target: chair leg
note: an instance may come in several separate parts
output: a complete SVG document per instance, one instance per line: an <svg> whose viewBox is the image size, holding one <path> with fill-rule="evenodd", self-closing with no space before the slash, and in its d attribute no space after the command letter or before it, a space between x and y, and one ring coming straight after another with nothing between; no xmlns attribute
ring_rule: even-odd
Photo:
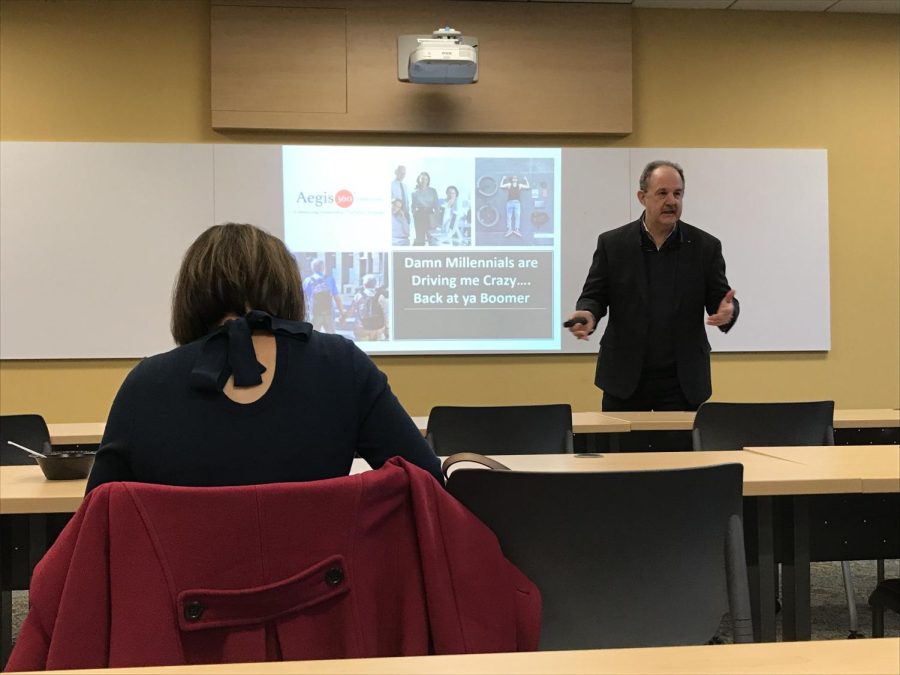
<svg viewBox="0 0 900 675"><path fill-rule="evenodd" d="M775 563L773 571L773 579L775 591L774 604L775 602L775 611L776 615L780 613L782 609L781 596L781 564Z"/></svg>
<svg viewBox="0 0 900 675"><path fill-rule="evenodd" d="M859 625L854 586L851 571L850 565L848 561L842 561L841 564L843 580L848 608L850 624L848 639L853 639L862 637L859 631Z"/></svg>
<svg viewBox="0 0 900 675"><path fill-rule="evenodd" d="M884 637L884 607L872 607L872 638L879 638Z"/></svg>
<svg viewBox="0 0 900 675"><path fill-rule="evenodd" d="M3 589L0 593L0 669L4 668L12 650L12 612L11 591Z"/></svg>

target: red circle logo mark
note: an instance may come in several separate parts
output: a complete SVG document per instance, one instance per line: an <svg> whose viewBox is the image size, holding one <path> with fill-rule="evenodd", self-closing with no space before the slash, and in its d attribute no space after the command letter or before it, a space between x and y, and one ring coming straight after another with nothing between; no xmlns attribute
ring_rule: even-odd
<svg viewBox="0 0 900 675"><path fill-rule="evenodd" d="M352 193L347 190L343 189L338 191L335 195L335 202L338 207L343 208L347 208L353 204L354 199Z"/></svg>

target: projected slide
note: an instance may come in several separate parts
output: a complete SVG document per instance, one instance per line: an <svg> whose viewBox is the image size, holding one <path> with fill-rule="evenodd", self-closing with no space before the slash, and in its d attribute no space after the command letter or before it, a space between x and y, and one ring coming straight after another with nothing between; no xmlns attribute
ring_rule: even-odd
<svg viewBox="0 0 900 675"><path fill-rule="evenodd" d="M344 335L371 353L559 350L561 337L559 296L561 229L560 212L561 159L559 148L483 148L283 146L284 240L300 265L308 317L317 330Z"/></svg>

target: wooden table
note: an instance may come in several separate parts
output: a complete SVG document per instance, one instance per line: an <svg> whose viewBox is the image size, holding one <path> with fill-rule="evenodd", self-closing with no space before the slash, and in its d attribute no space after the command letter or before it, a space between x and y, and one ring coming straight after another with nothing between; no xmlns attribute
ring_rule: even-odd
<svg viewBox="0 0 900 675"><path fill-rule="evenodd" d="M861 480L853 477L821 475L804 480L804 465L794 465L789 461L755 452L729 451L690 452L631 453L609 453L602 455L567 455L563 454L507 456L493 456L512 470L569 472L590 471L618 471L687 468L725 463L740 463L744 465L744 494L748 496L793 494L857 492L861 491ZM47 513L74 513L82 502L87 480L47 481L36 464L31 465L0 467L0 515ZM351 472L356 473L370 468L363 459L355 459Z"/></svg>
<svg viewBox="0 0 900 675"><path fill-rule="evenodd" d="M632 425L627 421L615 416L598 412L572 412L573 433L610 433L629 432ZM416 416L412 418L423 435L427 432L428 416Z"/></svg>
<svg viewBox="0 0 900 675"><path fill-rule="evenodd" d="M607 415L629 422L633 431L663 431L692 430L695 412L673 412L659 411L657 412L612 412ZM867 428L896 427L900 426L900 410L894 409L845 409L834 411L834 428Z"/></svg>
<svg viewBox="0 0 900 675"><path fill-rule="evenodd" d="M7 466L0 467L0 515L63 513L74 513L82 502L86 486L86 479L57 481L50 481L45 478L39 467L35 465Z"/></svg>
<svg viewBox="0 0 900 675"><path fill-rule="evenodd" d="M805 473L813 469L819 471L822 476L852 475L861 477L861 493L875 493L900 492L900 446L892 445L865 445L859 446L762 447L748 447L747 451L760 455L782 459L792 463L803 465Z"/></svg>
<svg viewBox="0 0 900 675"><path fill-rule="evenodd" d="M99 444L105 428L105 422L91 422L89 423L56 423L47 425L50 435L51 445Z"/></svg>
<svg viewBox="0 0 900 675"><path fill-rule="evenodd" d="M445 675L463 673L482 673L487 675L518 674L629 675L651 673L714 675L744 674L749 675L896 675L900 670L900 637L868 640L841 640L799 643L777 643L624 649L580 650L552 652L482 654L361 659L182 666L55 671L49 673L76 673L106 675L112 672L133 675L203 675L207 674L232 675L342 675L347 672L365 675Z"/></svg>
<svg viewBox="0 0 900 675"><path fill-rule="evenodd" d="M900 446L829 446L797 448L754 448L743 451L668 452L654 453L609 453L602 456L551 455L493 456L514 471L619 471L685 468L721 463L737 462L744 466L744 496L757 498L756 520L757 554L750 564L754 625L759 640L772 641L776 640L775 611L774 499L787 501L790 518L784 541L787 559L783 564L783 636L789 640L810 640L810 596L809 495L856 494L867 492L900 492Z"/></svg>
<svg viewBox="0 0 900 675"><path fill-rule="evenodd" d="M851 462L831 462L844 470L815 470L815 465L796 462L768 453L769 447L750 451L661 452L655 453L608 453L601 455L576 455L558 454L536 455L498 455L493 457L513 470L563 472L652 470L697 467L725 463L741 463L744 467L744 496L808 494L830 494L862 491L863 479L857 476ZM0 466L0 515L39 513L72 513L77 509L83 498L87 480L47 481L37 465ZM357 473L370 468L363 459L355 459L351 473ZM871 452L881 448L897 450L897 446L861 446ZM781 451L807 450L803 448L788 448Z"/></svg>
<svg viewBox="0 0 900 675"><path fill-rule="evenodd" d="M859 489L845 492L864 493L900 493L900 446L893 445L879 446L860 446L755 447L745 449L750 454L784 460L790 465L784 468L785 475L802 475L810 481L797 489L789 499L787 528L784 533L787 560L782 563L783 619L783 634L786 639L809 640L811 635L810 590L809 495L829 493L805 489L823 481L859 480Z"/></svg>
<svg viewBox="0 0 900 675"><path fill-rule="evenodd" d="M656 412L611 412L607 414L628 422L632 431L688 431L692 429L695 412L674 411L670 412L664 411Z"/></svg>
<svg viewBox="0 0 900 675"><path fill-rule="evenodd" d="M872 464L860 461L860 449L849 446L824 448L831 453L821 465L816 462L816 448L761 448L748 451L669 452L653 453L608 453L604 455L547 455L495 456L513 470L542 471L618 471L685 468L735 462L744 466L744 495L760 498L761 507L758 511L758 558L752 567L758 571L753 575L754 617L762 640L775 641L773 526L771 500L778 497L789 497L797 502L797 495L856 493L863 492L865 481L883 481L880 472L897 446L863 446L863 450L880 463ZM0 516L75 512L82 500L86 481L46 481L37 465L0 467ZM788 579L789 589L798 588L795 595L799 606L796 637L808 639L808 599L808 520L805 540L801 507L798 521L794 524L795 540L793 565L789 569L799 575L799 581ZM353 473L368 469L364 460L354 460Z"/></svg>
<svg viewBox="0 0 900 675"><path fill-rule="evenodd" d="M900 409L835 409L834 414L834 428L863 428L896 427L900 426Z"/></svg>
<svg viewBox="0 0 900 675"><path fill-rule="evenodd" d="M700 467L728 463L741 463L744 468L744 495L749 497L803 494L835 494L861 491L862 480L850 472L830 473L826 471L816 472L809 467L771 456L738 450L734 451L705 451L589 454L585 455L552 454L542 455L494 455L494 459L517 471L569 472L659 470Z"/></svg>
<svg viewBox="0 0 900 675"><path fill-rule="evenodd" d="M695 412L661 412L618 412L612 413L590 412L572 412L573 432L577 434L602 433L619 433L631 431L674 431L691 429ZM834 410L834 428L865 428L900 427L900 410L891 409ZM53 445L96 444L100 442L105 426L103 422L85 423L60 423L48 424ZM427 416L417 416L412 418L423 435L427 427Z"/></svg>

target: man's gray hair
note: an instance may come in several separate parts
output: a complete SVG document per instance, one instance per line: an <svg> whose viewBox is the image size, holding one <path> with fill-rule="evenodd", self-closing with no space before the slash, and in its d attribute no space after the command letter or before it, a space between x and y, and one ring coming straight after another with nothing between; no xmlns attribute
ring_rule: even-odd
<svg viewBox="0 0 900 675"><path fill-rule="evenodd" d="M684 173L682 167L677 163L666 160L654 160L647 164L640 175L639 184L640 191L647 192L649 179L653 172L660 167L670 167L676 170L681 178L683 187L685 183Z"/></svg>

